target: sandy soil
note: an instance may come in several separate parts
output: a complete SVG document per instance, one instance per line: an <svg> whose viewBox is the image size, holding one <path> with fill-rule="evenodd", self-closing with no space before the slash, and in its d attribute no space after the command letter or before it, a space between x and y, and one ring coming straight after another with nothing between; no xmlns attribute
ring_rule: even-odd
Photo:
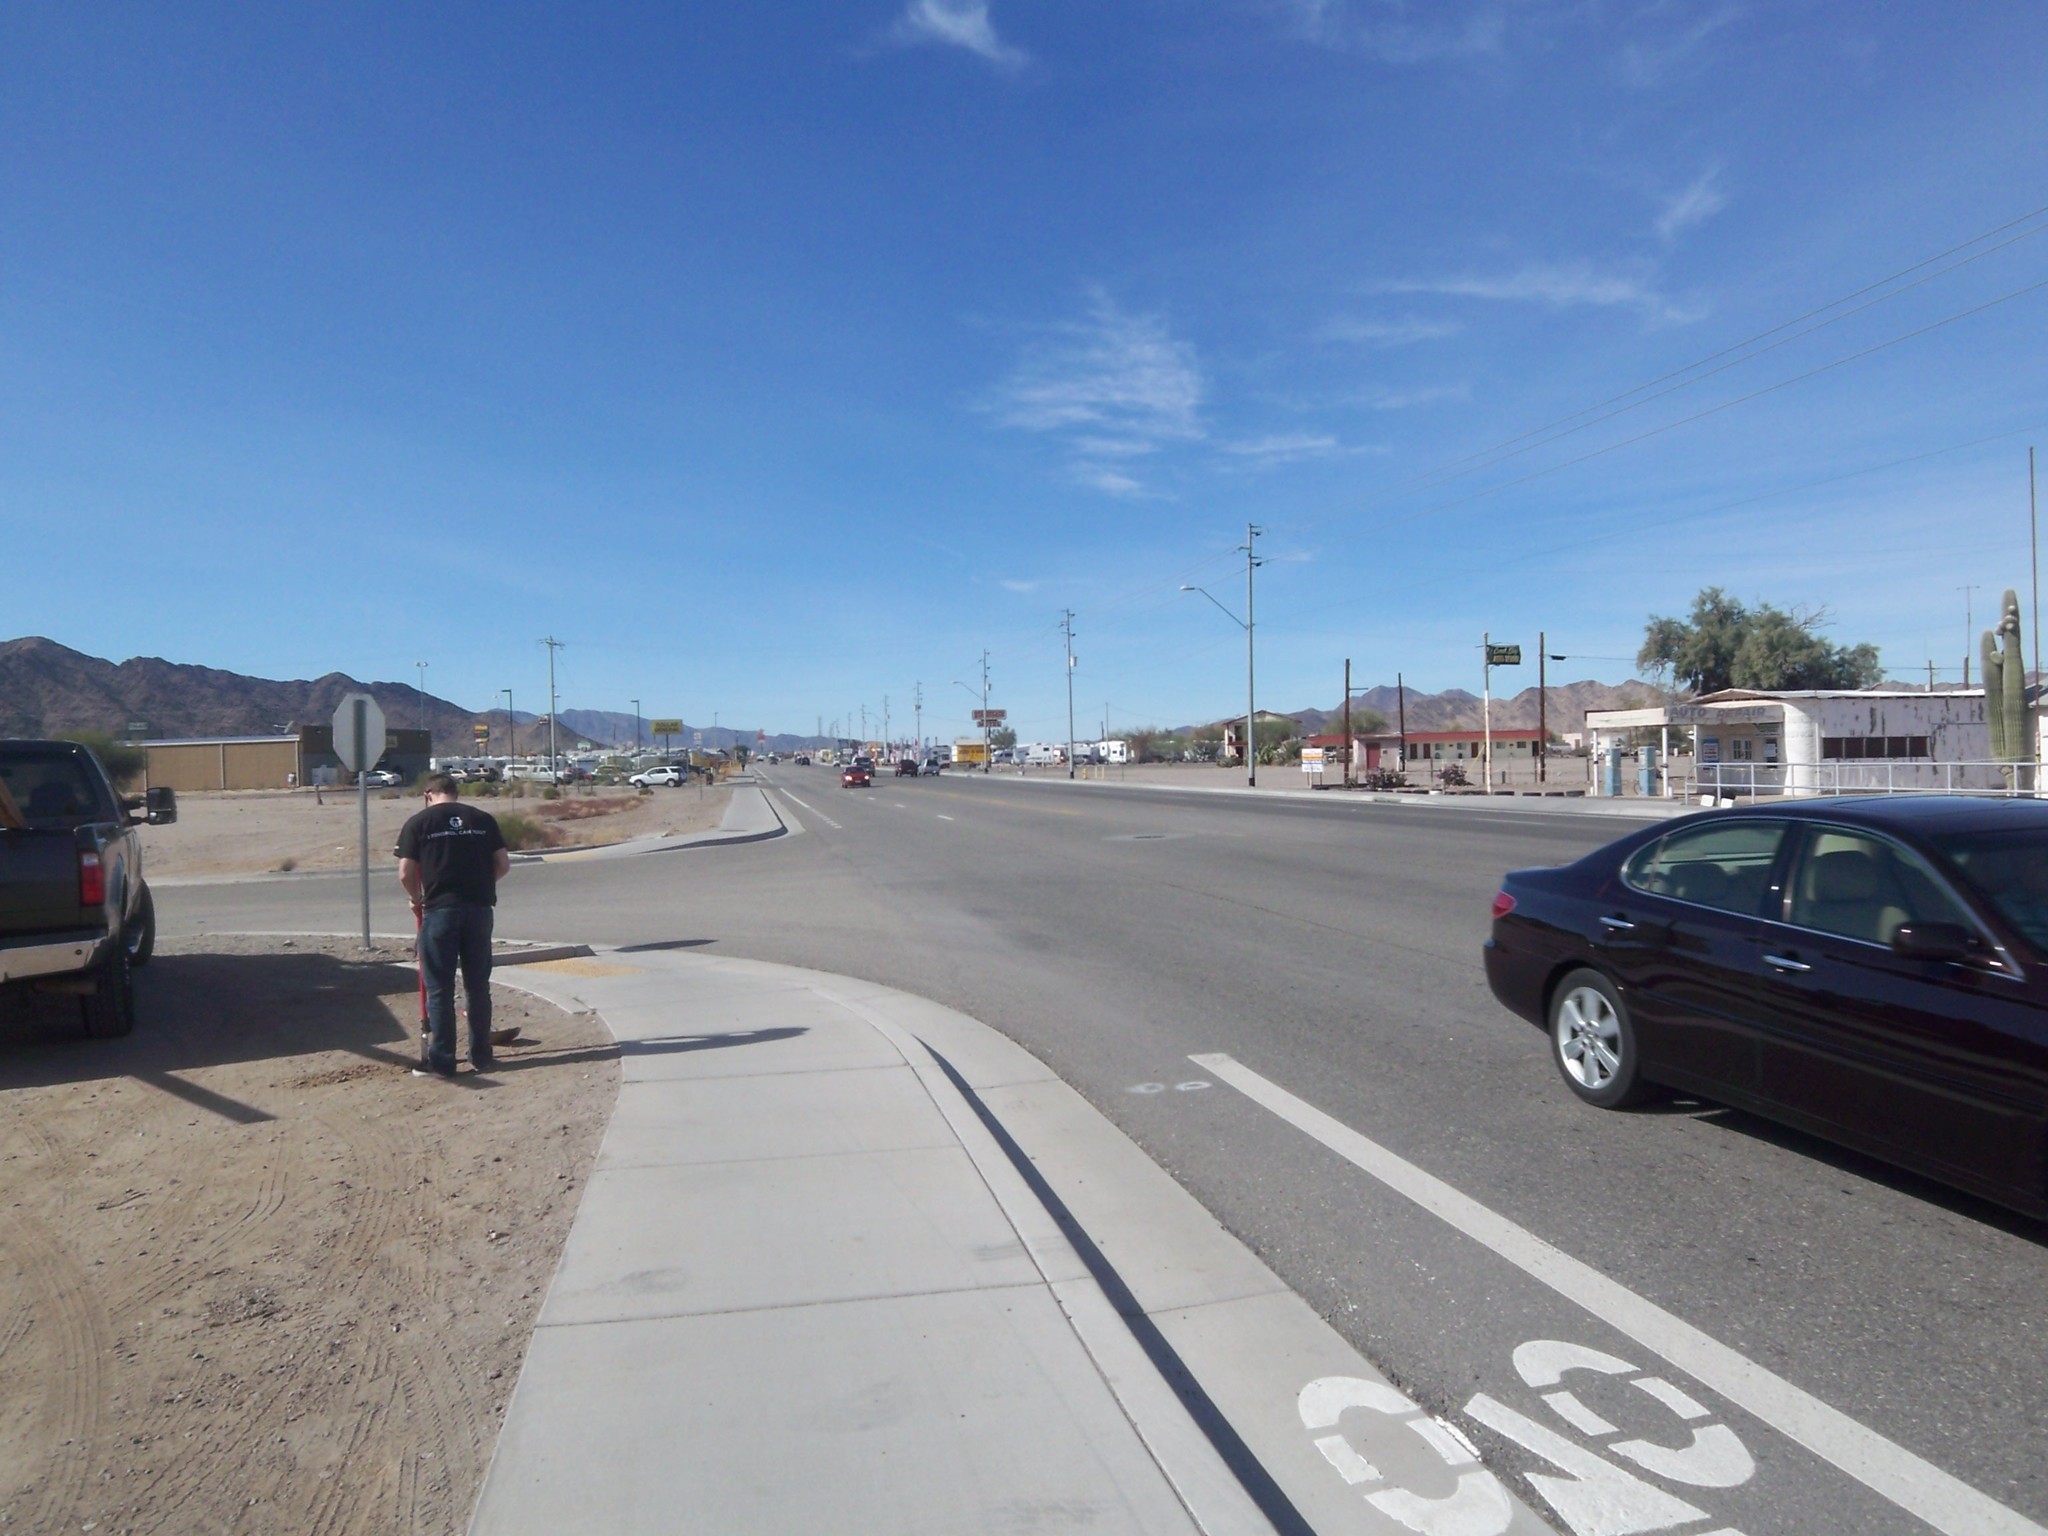
<svg viewBox="0 0 2048 1536"><path fill-rule="evenodd" d="M282 870L355 869L359 856L359 811L353 792L296 790L180 794L177 823L144 829L145 865L150 877L260 873ZM644 796L631 789L605 788L590 794L566 791L560 800L488 798L476 802L494 815L521 815L542 823L556 847L590 846L650 835L677 835L717 827L731 795L728 784L704 788L694 784L681 788L658 788ZM369 799L372 869L389 864L399 828L423 803L413 791L397 791L387 800L374 791Z"/></svg>
<svg viewBox="0 0 2048 1536"><path fill-rule="evenodd" d="M523 1027L492 1076L414 1080L418 1005L405 950L368 963L350 941L212 938L165 946L138 978L142 1022L128 1040L82 1039L73 998L0 1004L0 1372L0 1531L316 1533L458 1532L465 1527L539 1306L616 1095L616 1052L601 1025L496 986L497 1021Z"/></svg>

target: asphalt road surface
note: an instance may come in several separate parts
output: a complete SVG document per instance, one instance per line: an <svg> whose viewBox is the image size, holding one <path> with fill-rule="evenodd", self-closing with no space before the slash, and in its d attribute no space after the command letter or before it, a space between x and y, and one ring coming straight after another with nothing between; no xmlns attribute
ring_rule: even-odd
<svg viewBox="0 0 2048 1536"><path fill-rule="evenodd" d="M1622 1115L1581 1108L1557 1081L1540 1032L1503 1012L1485 988L1478 953L1502 870L1570 860L1635 824L1569 813L1165 793L976 776L878 780L871 790L841 790L831 769L784 766L765 771L777 809L803 834L747 846L517 868L503 893L501 935L608 943L683 944L868 978L949 1003L1011 1034L1083 1092L1425 1407L1456 1422L1562 1531L1678 1533L2032 1531L2048 1525L2048 1229L1750 1116L1693 1101ZM164 929L348 930L358 919L352 880L307 877L176 889L158 900ZM410 927L392 879L379 884L377 928Z"/></svg>

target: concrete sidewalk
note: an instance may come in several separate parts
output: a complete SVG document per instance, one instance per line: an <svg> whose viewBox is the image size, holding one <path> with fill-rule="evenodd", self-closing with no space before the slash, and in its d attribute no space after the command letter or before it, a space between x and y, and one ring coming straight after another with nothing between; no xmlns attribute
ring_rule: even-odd
<svg viewBox="0 0 2048 1536"><path fill-rule="evenodd" d="M921 999L843 977L677 952L600 951L503 976L568 1008L596 1008L623 1048L621 1095L527 1354L470 1529L482 1536L561 1532L870 1533L911 1536L1027 1530L1252 1533L1399 1529L1380 1510L1442 1505L1489 1511L1486 1530L1546 1530L1140 1151L1029 1054L974 1020ZM1356 1384L1375 1411L1346 1415L1343 1440L1304 1425L1303 1387L1332 1377Z"/></svg>

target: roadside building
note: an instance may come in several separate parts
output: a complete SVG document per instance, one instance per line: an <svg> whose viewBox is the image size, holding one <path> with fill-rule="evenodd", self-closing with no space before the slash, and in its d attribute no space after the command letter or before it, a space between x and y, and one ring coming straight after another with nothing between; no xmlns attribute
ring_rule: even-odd
<svg viewBox="0 0 2048 1536"><path fill-rule="evenodd" d="M278 789L315 784L339 784L347 777L334 750L331 725L306 725L288 734L145 740L139 744L147 755L146 782L150 787L169 787L183 793L231 790ZM430 732L416 729L388 729L386 749L378 764L412 782L427 770L431 751Z"/></svg>
<svg viewBox="0 0 2048 1536"><path fill-rule="evenodd" d="M1441 731L1409 731L1406 736L1411 761L1420 764L1477 761L1486 757L1487 733L1478 728ZM1495 765L1533 761L1542 735L1541 730L1497 728L1491 732L1491 748Z"/></svg>
<svg viewBox="0 0 2048 1536"><path fill-rule="evenodd" d="M1991 756L1983 689L1934 691L1901 689L1776 691L1729 689L1686 702L1631 710L1589 711L1585 727L1596 766L1615 751L1655 746L1657 762L1671 766L1666 793L1741 796L1899 790L1998 790L2007 784Z"/></svg>

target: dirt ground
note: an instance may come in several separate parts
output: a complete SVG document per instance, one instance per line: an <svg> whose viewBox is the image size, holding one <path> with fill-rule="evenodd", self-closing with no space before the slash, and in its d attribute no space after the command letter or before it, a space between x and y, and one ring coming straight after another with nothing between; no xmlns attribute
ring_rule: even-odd
<svg viewBox="0 0 2048 1536"><path fill-rule="evenodd" d="M497 1023L523 1027L491 1076L414 1080L418 1001L405 949L368 959L349 940L212 938L165 945L137 978L141 1021L127 1040L83 1039L74 998L0 1003L0 1353L0 1532L458 1533L465 1527L536 1315L617 1093L616 1049L594 1015L571 1016L501 985L492 989Z"/></svg>
<svg viewBox="0 0 2048 1536"><path fill-rule="evenodd" d="M359 857L359 810L354 791L291 790L180 794L177 823L144 829L145 863L150 876L218 875L355 868ZM728 784L704 788L695 783L682 788L657 788L643 797L637 790L607 787L590 794L568 790L555 802L538 798L483 798L476 803L496 815L517 814L541 822L557 847L587 846L652 835L669 836L716 828L731 796ZM423 805L416 791L374 792L369 796L371 860L388 863L400 826Z"/></svg>

